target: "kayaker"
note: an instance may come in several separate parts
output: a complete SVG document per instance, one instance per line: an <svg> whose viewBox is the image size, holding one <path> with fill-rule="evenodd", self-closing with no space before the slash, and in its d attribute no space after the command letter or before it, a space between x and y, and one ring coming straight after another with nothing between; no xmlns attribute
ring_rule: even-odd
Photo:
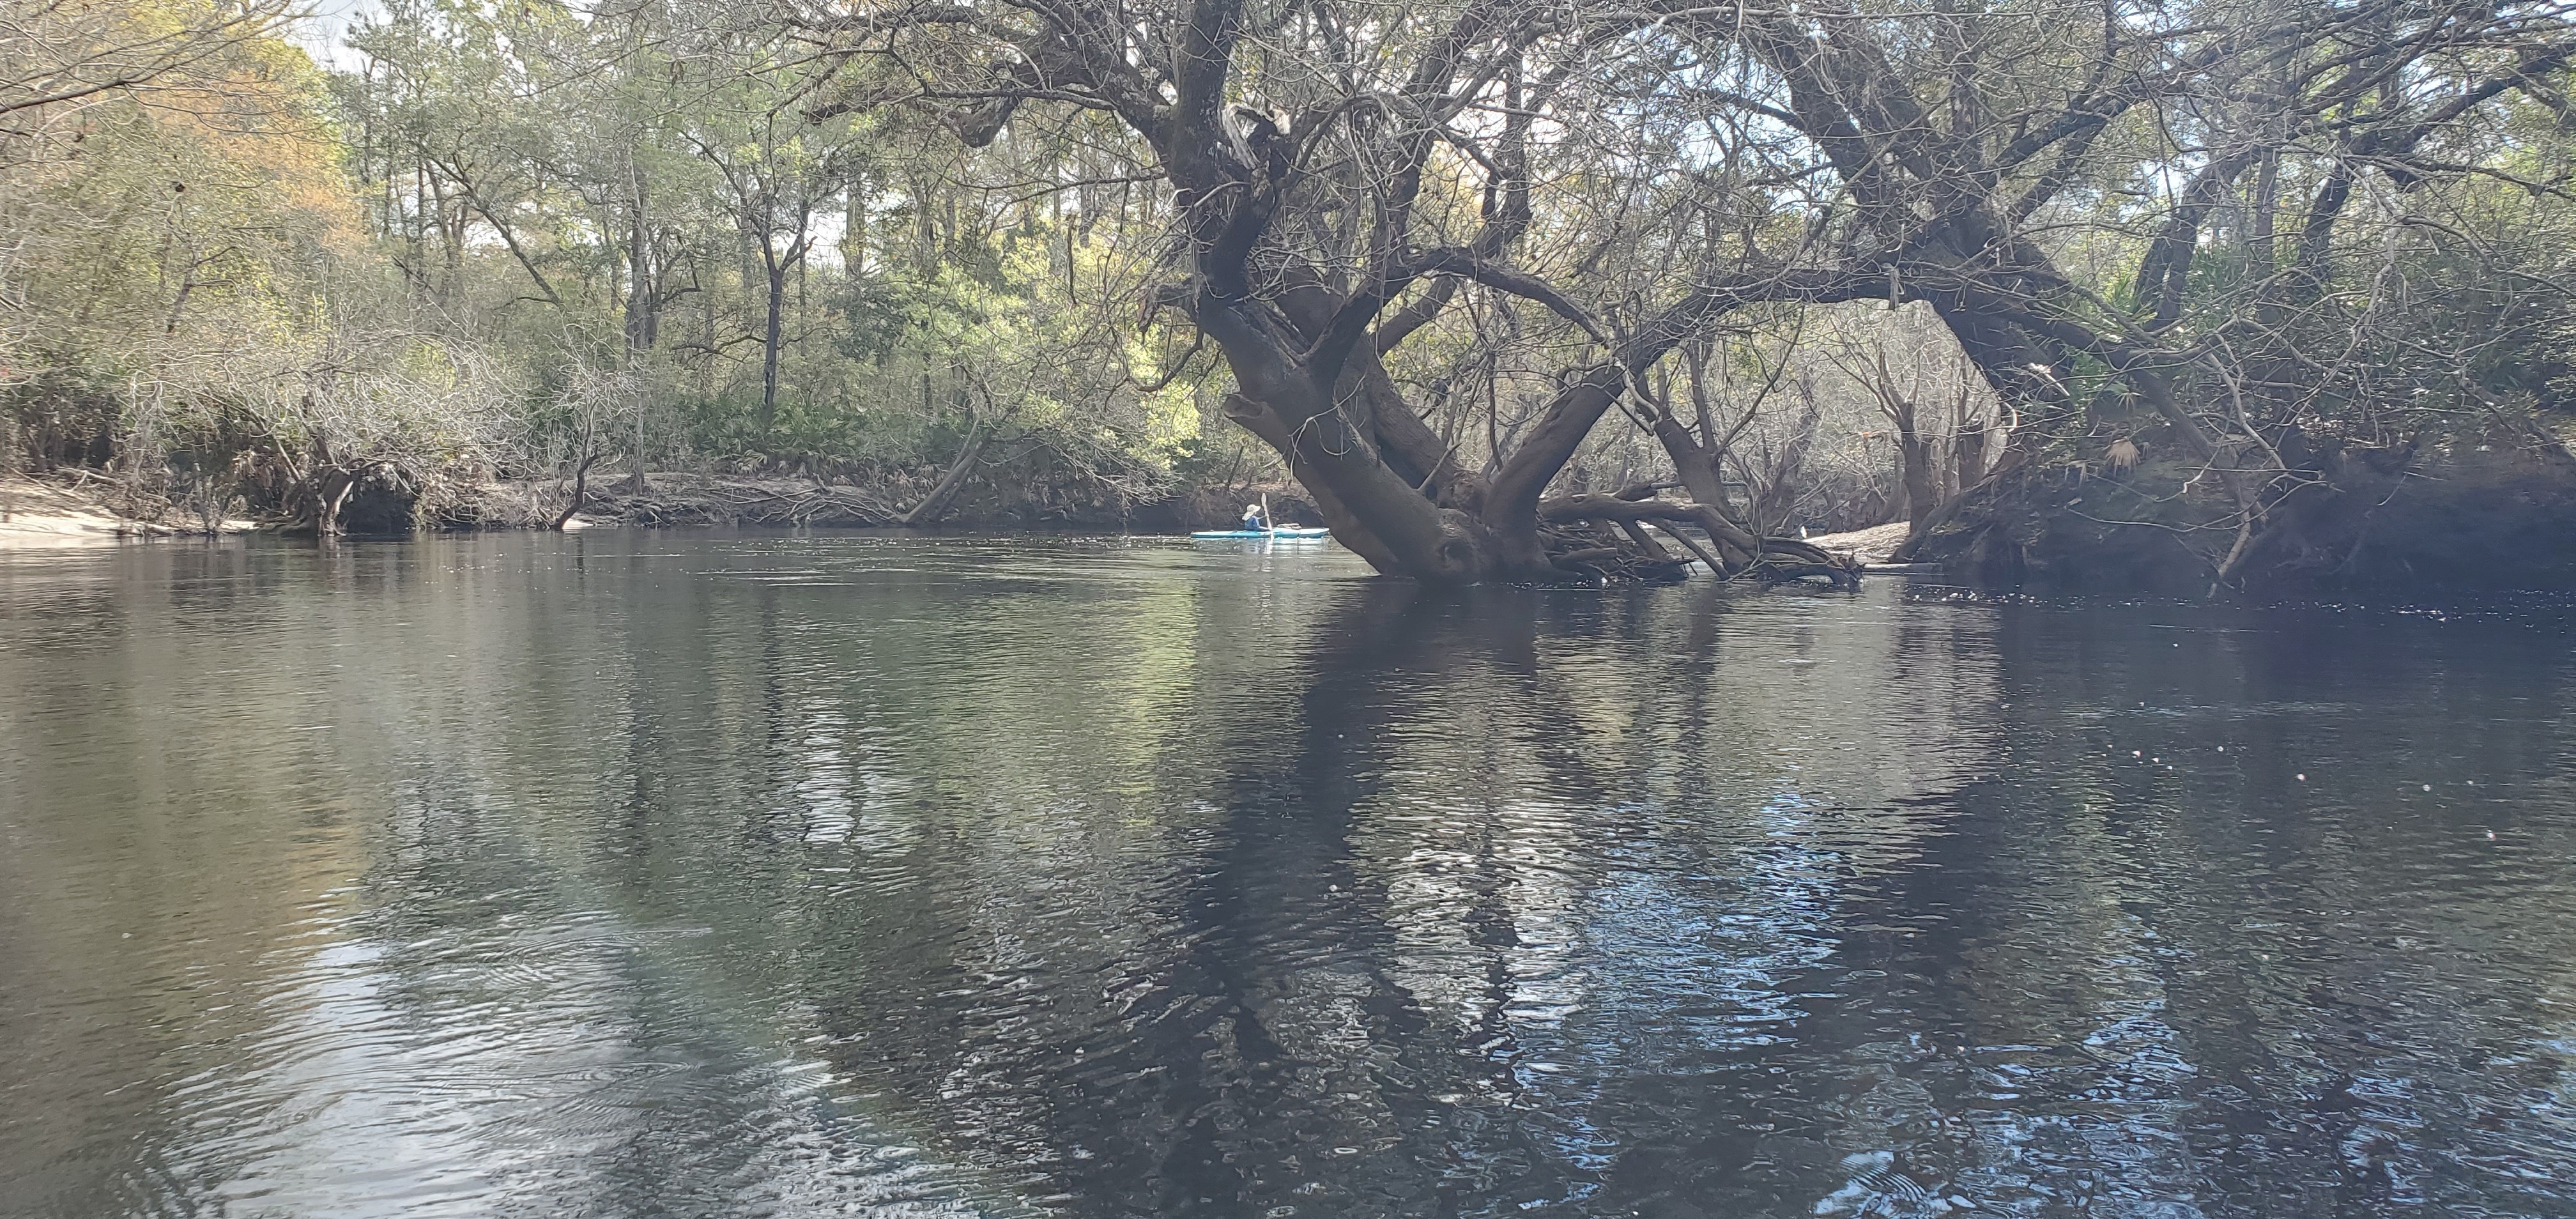
<svg viewBox="0 0 2576 1219"><path fill-rule="evenodd" d="M1265 532L1270 527L1260 504L1249 504L1244 508L1242 528L1244 532Z"/></svg>

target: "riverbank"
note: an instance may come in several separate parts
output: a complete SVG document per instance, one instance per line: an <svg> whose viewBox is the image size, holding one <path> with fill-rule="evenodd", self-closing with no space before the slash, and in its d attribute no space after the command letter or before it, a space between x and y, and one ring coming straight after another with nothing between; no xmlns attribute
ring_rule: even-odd
<svg viewBox="0 0 2576 1219"><path fill-rule="evenodd" d="M533 530L629 527L902 528L905 508L892 489L810 479L654 472L587 487L575 513L570 486L561 480L487 481L428 504L365 487L342 509L347 529L357 536L393 536L419 531ZM0 548L82 547L158 538L197 537L264 531L293 534L298 523L230 517L210 522L162 498L137 495L119 482L90 470L71 470L42 475L0 475ZM1290 487L1194 489L1156 500L1122 504L1112 497L1038 499L965 496L937 526L961 529L1170 533L1233 525L1246 498L1267 498L1282 521L1319 521L1312 504Z"/></svg>
<svg viewBox="0 0 2576 1219"><path fill-rule="evenodd" d="M57 479L18 475L0 476L0 549L106 546L137 539L244 532L258 528L256 522L238 519L188 523L140 517L122 486L84 470Z"/></svg>
<svg viewBox="0 0 2576 1219"><path fill-rule="evenodd" d="M2419 599L2576 589L2576 479L2526 462L2452 460L2433 471L2399 470L2369 481L2350 468L2336 494L2311 496L2277 515L2239 593L2266 601ZM2223 532L2207 487L2194 494L2187 470L2150 465L2116 478L2037 471L1997 480L1915 554L1913 563L1975 586L2051 593L2200 597L2211 595L2211 560L2188 543ZM625 528L900 528L915 487L799 478L665 471L605 480L586 489L577 512L566 480L488 481L416 499L365 486L343 506L343 523L350 536L400 536L420 532ZM133 490L93 470L0 476L0 550L107 546L133 541L261 532L310 535L310 524L235 516L211 522L189 505ZM1201 488L1138 503L1099 493L1005 494L980 486L960 497L936 527L976 532L1177 534L1235 525L1244 501L1266 497L1278 521L1316 524L1321 516L1294 486ZM1806 540L1871 568L1888 564L1909 531L1904 521ZM2120 520L2104 510L2125 508L2143 519Z"/></svg>
<svg viewBox="0 0 2576 1219"><path fill-rule="evenodd" d="M2194 462L2149 459L2130 469L2038 464L1995 478L1980 488L1951 522L1931 534L1913 556L1968 584L2052 594L2205 597L2218 585L2257 601L2387 600L2566 592L2576 581L2576 461L2503 446L2455 444L2421 452L2354 449L2320 453L2300 475L2308 481L2275 496L2241 542L2238 515L2219 484Z"/></svg>

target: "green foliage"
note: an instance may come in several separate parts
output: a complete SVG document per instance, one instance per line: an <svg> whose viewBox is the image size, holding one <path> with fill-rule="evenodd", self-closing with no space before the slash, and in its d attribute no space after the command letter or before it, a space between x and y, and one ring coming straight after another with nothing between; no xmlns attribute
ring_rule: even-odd
<svg viewBox="0 0 2576 1219"><path fill-rule="evenodd" d="M818 66L798 45L724 6L643 6L581 17L562 7L463 0L395 0L350 34L351 69L325 74L269 27L197 29L189 0L155 0L163 6L95 13L103 32L134 24L196 36L197 55L144 91L110 95L11 153L0 218L21 255L0 269L12 309L0 334L0 378L14 460L208 472L261 465L276 489L310 484L321 468L383 467L414 483L547 474L591 451L645 464L835 471L937 467L975 426L1081 470L1146 488L1170 482L1170 458L1201 423L1195 381L1144 394L1128 376L1133 314L1103 305L1125 289L1109 231L1079 221L1051 191L1005 199L964 184L1006 172L1029 151L1009 145L964 155L887 109L813 113Z"/></svg>
<svg viewBox="0 0 2576 1219"><path fill-rule="evenodd" d="M1222 414L1229 372L1171 306L1193 283L1168 166L1120 119L1032 94L1016 123L984 122L965 62L861 52L813 13L676 0L594 9L489 0L391 0L350 35L346 71L326 72L239 5L153 0L71 7L83 44L49 47L0 29L0 66L177 46L148 89L109 89L1 138L0 374L12 461L99 464L254 474L300 504L335 470L422 484L550 475L588 456L641 466L934 474L978 435L1055 472L1139 491L1280 473ZM2425 102L2257 113L2231 51L2204 70L2159 75L2144 41L2089 48L2094 18L2042 6L1992 36L1972 80L1921 13L1871 10L1835 28L1884 52L1839 65L1992 125L1924 134L1958 153L1888 162L1910 176L1977 162L2095 78L2170 81L2052 156L1859 200L1850 167L1798 130L1776 53L1720 29L1649 21L1622 43L1513 43L1527 64L1476 88L1549 88L1546 122L1523 130L1480 100L1438 134L1401 209L1382 193L1389 135L1363 81L1448 25L1442 7L1390 18L1384 64L1315 69L1340 52L1309 13L1279 15L1320 43L1232 66L1244 99L1323 125L1254 260L1258 293L1350 298L1372 252L1465 244L1517 206L1529 219L1493 228L1492 276L1411 279L1389 307L1439 304L1382 357L1395 391L1372 410L1412 409L1436 436L1434 469L1495 469L1570 382L1699 284L1740 281L1746 298L1693 323L1697 369L1643 368L1665 403L1704 399L1686 421L1739 488L1842 470L1848 504L1887 503L1886 404L1857 364L1837 372L1826 346L1893 351L1925 386L1975 362L1995 400L1956 398L1951 427L2045 417L2009 440L2026 458L2080 461L2156 425L2112 349L2153 350L2203 426L2266 477L2285 428L2377 445L2570 410L2568 125L2546 89L2517 89L2444 121L2409 158L2333 152L2326 140ZM1969 351L1935 323L1856 317L1911 269L2025 267L1994 280L2034 342ZM1668 475L1653 438L1613 411L1573 456L1584 480ZM1842 323L1790 292L1754 300L1774 270L1841 267L1862 285L1832 292ZM2021 246L1951 250L1950 206L1992 218ZM2299 232L2336 173L2362 183L2303 252ZM2173 36L2175 47L2254 19L2220 4ZM2186 223L2182 199L2225 149L2257 149L2214 176ZM2180 291L2181 317L2159 317L2157 293ZM914 33L943 41L966 32L936 20Z"/></svg>

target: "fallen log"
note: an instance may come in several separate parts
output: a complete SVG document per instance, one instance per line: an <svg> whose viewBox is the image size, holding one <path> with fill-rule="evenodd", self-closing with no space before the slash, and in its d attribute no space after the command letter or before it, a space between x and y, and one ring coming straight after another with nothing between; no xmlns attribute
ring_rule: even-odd
<svg viewBox="0 0 2576 1219"><path fill-rule="evenodd" d="M1541 520L1559 524L1594 522L1629 525L1655 521L1723 579L1756 578L1779 581L1821 576L1844 588L1858 587L1861 564L1796 538L1755 536L1712 505L1655 498L1651 486L1638 496L1634 487L1615 494L1589 493L1553 498L1540 503ZM1677 525L1695 525L1708 535L1715 547L1714 554L1689 542Z"/></svg>

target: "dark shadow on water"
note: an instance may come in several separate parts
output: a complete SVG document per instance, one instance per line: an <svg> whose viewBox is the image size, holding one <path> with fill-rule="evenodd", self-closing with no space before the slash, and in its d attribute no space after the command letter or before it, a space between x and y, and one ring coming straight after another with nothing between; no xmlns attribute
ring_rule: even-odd
<svg viewBox="0 0 2576 1219"><path fill-rule="evenodd" d="M971 540L590 538L179 554L0 574L0 801L1 1021L27 1049L0 1071L0 1165L35 1215L276 1207L320 1213L802 1214L887 1207L1081 1215L2529 1215L2565 1213L2575 1168L2576 806L2571 654L2554 619L1951 602L1732 589L1436 591L1361 579L1327 559L1066 543L1060 553Z"/></svg>

